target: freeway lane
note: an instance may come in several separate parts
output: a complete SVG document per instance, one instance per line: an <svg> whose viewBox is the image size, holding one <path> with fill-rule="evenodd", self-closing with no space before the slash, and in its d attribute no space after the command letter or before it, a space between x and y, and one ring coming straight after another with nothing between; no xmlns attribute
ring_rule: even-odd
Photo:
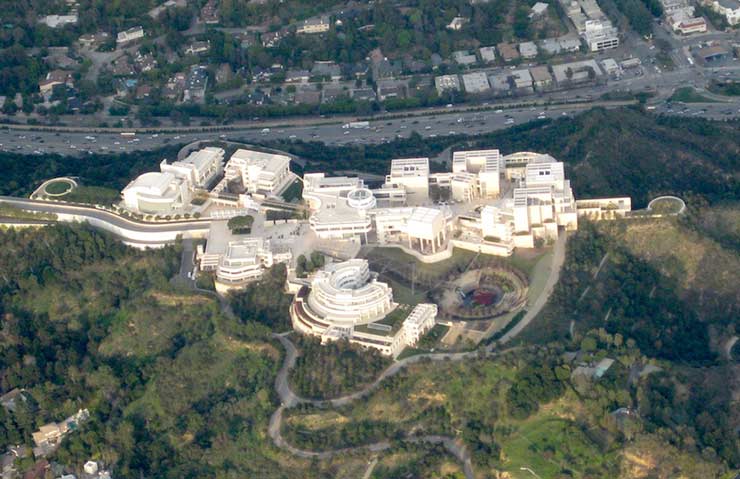
<svg viewBox="0 0 740 479"><path fill-rule="evenodd" d="M430 137L459 134L481 134L506 128L542 118L558 118L577 114L591 106L587 105L555 105L548 107L532 107L513 109L439 113L430 115L371 121L369 128L345 129L339 124L320 124L309 126L277 127L268 129L247 128L230 131L220 134L214 132L138 134L133 138L123 137L118 133L83 133L9 130L0 128L0 151L11 151L24 154L56 153L63 155L80 156L94 153L101 154L151 150L171 144L179 145L201 140L214 140L218 138L250 143L284 139L323 142L330 145L365 144L378 144L390 141L398 137L406 138L414 131L425 137ZM697 115L714 119L727 119L740 116L740 103L724 103L693 104L681 109L684 115ZM659 102L660 112L667 113L668 108L663 108Z"/></svg>

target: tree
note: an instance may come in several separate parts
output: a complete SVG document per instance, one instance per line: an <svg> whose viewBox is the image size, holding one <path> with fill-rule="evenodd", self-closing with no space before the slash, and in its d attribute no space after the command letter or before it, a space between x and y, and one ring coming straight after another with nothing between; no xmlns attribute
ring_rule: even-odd
<svg viewBox="0 0 740 479"><path fill-rule="evenodd" d="M250 215L239 215L241 216L236 216L230 219L227 224L228 228L235 234L247 234L251 232L251 228L254 221L254 217Z"/></svg>

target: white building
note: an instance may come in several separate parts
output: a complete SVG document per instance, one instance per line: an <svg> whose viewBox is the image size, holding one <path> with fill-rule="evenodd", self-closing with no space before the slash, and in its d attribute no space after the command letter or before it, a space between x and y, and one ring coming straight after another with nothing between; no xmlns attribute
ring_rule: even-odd
<svg viewBox="0 0 740 479"><path fill-rule="evenodd" d="M460 81L458 75L443 75L435 77L435 87L439 94L442 94L446 91L460 91Z"/></svg>
<svg viewBox="0 0 740 479"><path fill-rule="evenodd" d="M176 161L169 165L165 159L160 164L160 172L153 172L142 174L126 186L122 192L124 206L133 212L166 214L183 210L189 207L189 203L196 188L204 188L223 171L223 160L224 152L221 148L209 147L192 153L182 161Z"/></svg>
<svg viewBox="0 0 740 479"><path fill-rule="evenodd" d="M484 198L495 198L499 196L500 190L500 153L498 149L488 150L458 151L453 152L452 167L453 173L459 173L463 172L470 173L477 175L477 184L478 192L476 196Z"/></svg>
<svg viewBox="0 0 740 479"><path fill-rule="evenodd" d="M519 52L522 58L527 59L531 59L536 57L538 53L538 48L534 42L523 42L519 44Z"/></svg>
<svg viewBox="0 0 740 479"><path fill-rule="evenodd" d="M284 155L267 153L244 149L239 149L230 158L225 169L225 176L227 180L239 179L248 193L268 196L277 194L290 178L290 158Z"/></svg>
<svg viewBox="0 0 740 479"><path fill-rule="evenodd" d="M141 213L165 214L184 209L189 204L191 197L191 185L184 178L178 177L170 173L150 172L141 175L127 185L122 192L124 206L129 210Z"/></svg>
<svg viewBox="0 0 740 479"><path fill-rule="evenodd" d="M367 241L367 234L372 230L372 223L368 211L376 206L376 201L372 192L364 186L362 179L343 176L337 177L326 177L324 173L310 173L304 175L303 199L311 210L309 225L319 239L328 240L352 240Z"/></svg>
<svg viewBox="0 0 740 479"><path fill-rule="evenodd" d="M144 32L143 27L137 26L124 31L117 34L116 42L118 47L140 39L144 37Z"/></svg>
<svg viewBox="0 0 740 479"><path fill-rule="evenodd" d="M228 220L212 221L205 247L199 244L196 249L196 257L201 271L215 272L217 290L227 290L231 288L238 287L259 279L263 276L265 270L277 263L290 263L293 254L287 244L277 245L268 240L258 236L238 235L232 234L228 227Z"/></svg>
<svg viewBox="0 0 740 479"><path fill-rule="evenodd" d="M618 47L619 43L618 30L607 20L589 20L585 22L585 28L583 36L591 52L597 52Z"/></svg>
<svg viewBox="0 0 740 479"><path fill-rule="evenodd" d="M402 186L406 192L407 204L412 205L424 204L428 202L429 196L429 178L430 174L428 158L411 158L407 159L394 159L391 163L390 173L386 177L386 184Z"/></svg>
<svg viewBox="0 0 740 479"><path fill-rule="evenodd" d="M400 244L423 254L433 254L445 248L452 225L452 212L447 208L410 207L378 209L371 211L374 220L375 229L378 244Z"/></svg>
<svg viewBox="0 0 740 479"><path fill-rule="evenodd" d="M62 27L66 25L72 25L78 23L78 18L77 14L71 14L69 15L48 15L40 19L39 22L44 24L51 28L57 28Z"/></svg>
<svg viewBox="0 0 740 479"><path fill-rule="evenodd" d="M171 164L167 164L165 159L160 165L160 168L163 173L171 173L176 176L186 178L193 187L202 188L206 188L212 180L213 180L224 171L223 162L225 152L223 149L215 147L207 147L191 153L183 161L176 161Z"/></svg>
<svg viewBox="0 0 740 479"><path fill-rule="evenodd" d="M385 283L378 281L376 275L370 271L366 260L354 259L345 262L330 264L314 275L309 286L302 287L297 293L290 310L294 330L302 333L321 337L325 341L345 338L354 343L370 348L378 349L381 353L395 357L408 345L413 344L427 331L433 327L437 311L436 305L424 304L416 306L410 314L406 314L406 308L394 303L392 289Z"/></svg>
<svg viewBox="0 0 740 479"><path fill-rule="evenodd" d="M736 0L714 0L709 4L711 9L725 17L729 25L734 26L740 24L740 1Z"/></svg>
<svg viewBox="0 0 740 479"><path fill-rule="evenodd" d="M529 16L530 19L544 15L549 5L546 3L540 2L536 2L532 7L530 11Z"/></svg>
<svg viewBox="0 0 740 479"><path fill-rule="evenodd" d="M484 92L490 89L486 73L484 72L473 72L471 73L463 74L462 78L465 89L466 92L474 94Z"/></svg>
<svg viewBox="0 0 740 479"><path fill-rule="evenodd" d="M298 25L296 29L296 34L311 34L324 33L330 30L330 18L327 16L319 16L321 17L310 18L305 20Z"/></svg>

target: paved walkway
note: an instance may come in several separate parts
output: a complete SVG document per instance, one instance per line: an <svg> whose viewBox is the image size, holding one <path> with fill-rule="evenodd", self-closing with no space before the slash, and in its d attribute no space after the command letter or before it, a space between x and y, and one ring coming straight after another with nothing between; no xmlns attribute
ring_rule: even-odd
<svg viewBox="0 0 740 479"><path fill-rule="evenodd" d="M567 238L567 234L560 234L554 246L552 262L546 284L542 292L537 298L534 303L527 311L524 317L509 331L498 340L499 343L504 344L510 341L518 335L539 313L545 305L550 297L559 278L560 272L564 263ZM497 343L492 343L489 347L490 350Z"/></svg>

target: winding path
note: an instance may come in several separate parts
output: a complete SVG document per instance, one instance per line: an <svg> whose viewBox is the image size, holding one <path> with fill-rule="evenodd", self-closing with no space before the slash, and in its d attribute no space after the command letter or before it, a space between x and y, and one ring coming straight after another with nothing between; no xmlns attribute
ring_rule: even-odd
<svg viewBox="0 0 740 479"><path fill-rule="evenodd" d="M341 406L366 396L378 387L383 380L396 374L408 365L427 359L435 361L444 360L450 360L455 361L478 356L478 351L455 353L424 354L409 357L394 363L381 373L373 382L357 392L329 400L315 400L303 398L295 394L291 389L288 382L288 376L296 361L297 351L292 342L286 337L288 333L272 335L282 344L286 351L285 360L275 380L275 389L281 399L281 404L271 417L269 422L268 433L277 446L299 457L325 459L357 450L366 450L372 452L378 452L391 448L392 444L387 440L363 446L322 451L311 451L297 448L291 445L282 437L281 428L284 411L300 404L309 404L315 406ZM471 458L466 448L453 438L439 435L408 436L404 440L411 443L422 443L441 444L463 464L464 472L467 479L475 479Z"/></svg>
<svg viewBox="0 0 740 479"><path fill-rule="evenodd" d="M559 234L554 246L552 262L547 280L542 292L538 296L523 318L509 331L500 338L498 342L504 344L510 341L520 333L539 313L545 305L550 297L559 278L560 272L565 260L565 254L567 239L567 233ZM490 350L497 343L492 343L489 347Z"/></svg>
<svg viewBox="0 0 740 479"><path fill-rule="evenodd" d="M286 336L290 333L272 334L281 343L286 352L283 364L275 379L275 389L282 403L272 415L269 422L268 433L276 446L298 457L326 459L353 451L362 450L377 452L391 448L391 443L387 440L363 446L322 451L314 451L297 448L288 443L282 436L281 431L283 413L288 409L304 404L320 407L330 406L335 407L347 405L353 401L366 397L372 392L386 379L396 374L406 367L424 360L439 361L456 361L478 357L495 357L520 348L514 347L494 352L493 347L498 343L503 344L511 340L522 331L543 308L553 291L564 262L567 235L561 234L555 244L553 254L553 260L545 287L525 316L515 327L501 338L484 349L455 353L433 353L411 356L393 363L380 374L373 382L356 392L332 399L316 400L301 397L294 393L290 387L288 378L290 371L295 365L298 353L294 345ZM466 479L475 479L471 458L466 447L452 437L436 435L406 436L405 442L441 444L462 463Z"/></svg>

